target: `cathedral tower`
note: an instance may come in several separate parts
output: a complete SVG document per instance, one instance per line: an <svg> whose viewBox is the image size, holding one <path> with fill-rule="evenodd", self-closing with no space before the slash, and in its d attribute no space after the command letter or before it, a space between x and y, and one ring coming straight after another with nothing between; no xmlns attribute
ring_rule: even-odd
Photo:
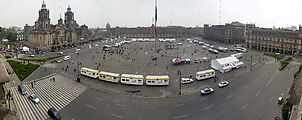
<svg viewBox="0 0 302 120"><path fill-rule="evenodd" d="M50 24L49 11L46 7L46 3L45 5L44 0L41 8L39 11L39 17L37 22L39 26L38 25L39 29L48 29L50 28Z"/></svg>

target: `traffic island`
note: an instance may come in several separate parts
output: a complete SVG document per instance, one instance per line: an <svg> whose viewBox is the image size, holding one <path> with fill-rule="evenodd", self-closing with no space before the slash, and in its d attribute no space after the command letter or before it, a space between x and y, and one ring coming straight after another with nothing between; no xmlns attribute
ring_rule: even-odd
<svg viewBox="0 0 302 120"><path fill-rule="evenodd" d="M27 64L21 62L10 60L7 61L13 69L14 72L11 72L12 74L15 73L18 77L20 80L21 81L22 81L27 77L38 68L39 68L40 65L36 64L27 63Z"/></svg>

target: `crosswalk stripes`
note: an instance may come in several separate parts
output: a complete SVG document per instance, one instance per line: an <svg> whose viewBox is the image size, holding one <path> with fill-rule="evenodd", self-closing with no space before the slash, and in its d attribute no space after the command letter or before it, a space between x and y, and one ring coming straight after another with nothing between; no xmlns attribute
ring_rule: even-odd
<svg viewBox="0 0 302 120"><path fill-rule="evenodd" d="M21 95L17 87L12 87L10 88L13 94L13 96L16 108L19 116L21 120L37 120L46 119L50 116L47 115L47 110L50 108L54 108L58 110L60 110L70 103L71 102L83 92L87 89L87 87L74 81L68 79L60 75L55 75L56 80L55 82L51 81L47 78L43 80L35 82L34 88L33 89L31 84L27 84L23 85L27 91L27 95ZM32 93L34 93L40 100L40 102L36 104L29 100L27 96Z"/></svg>

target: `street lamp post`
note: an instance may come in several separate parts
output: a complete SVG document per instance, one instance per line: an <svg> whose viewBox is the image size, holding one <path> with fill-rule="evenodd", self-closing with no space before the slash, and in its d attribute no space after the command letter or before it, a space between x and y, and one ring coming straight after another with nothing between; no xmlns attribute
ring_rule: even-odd
<svg viewBox="0 0 302 120"><path fill-rule="evenodd" d="M252 64L253 66L252 60L252 56L254 55L251 55L251 66L250 71L252 71Z"/></svg>
<svg viewBox="0 0 302 120"><path fill-rule="evenodd" d="M179 75L180 79L179 84L179 95L181 95L181 71L179 71Z"/></svg>

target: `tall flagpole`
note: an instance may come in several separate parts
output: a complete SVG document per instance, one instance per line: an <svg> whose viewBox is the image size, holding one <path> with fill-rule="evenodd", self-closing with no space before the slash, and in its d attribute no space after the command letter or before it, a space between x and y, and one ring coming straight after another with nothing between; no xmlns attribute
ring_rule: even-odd
<svg viewBox="0 0 302 120"><path fill-rule="evenodd" d="M157 40L157 27L156 29L157 23L157 0L155 0L155 30L154 28L155 32L154 30L155 36L155 52L157 48L156 44Z"/></svg>

